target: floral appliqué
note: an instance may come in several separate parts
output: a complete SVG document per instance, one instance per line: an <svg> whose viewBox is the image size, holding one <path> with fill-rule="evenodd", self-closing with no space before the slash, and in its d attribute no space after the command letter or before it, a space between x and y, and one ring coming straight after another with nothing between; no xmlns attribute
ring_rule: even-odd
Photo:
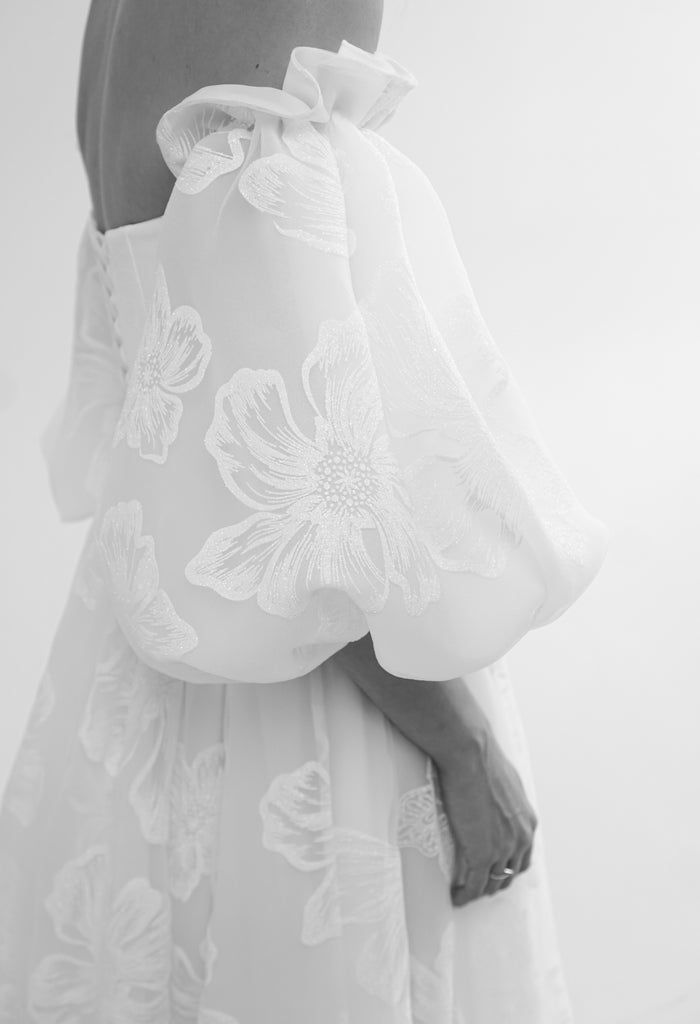
<svg viewBox="0 0 700 1024"><path fill-rule="evenodd" d="M64 865L56 875L52 890L44 904L59 940L71 947L71 953L55 953L45 956L34 969L29 980L28 1007L34 1021L69 1020L65 1010L71 1006L71 1019L128 1021L132 1024L149 1024L166 1019L169 977L171 968L171 920L167 896L153 888L145 877L133 877L119 891L114 892L109 850L104 846L95 845Z"/></svg>
<svg viewBox="0 0 700 1024"><path fill-rule="evenodd" d="M169 889L171 895L182 901L188 900L202 877L211 873L217 832L219 804L225 761L225 747L219 743L199 750L190 764L178 735L183 697L183 684L150 668L140 661L118 628L108 637L98 662L78 734L87 757L103 766L110 777L116 777L137 757L141 762L129 787L129 801L138 820L142 834L147 842L167 846Z"/></svg>
<svg viewBox="0 0 700 1024"><path fill-rule="evenodd" d="M243 505L255 511L245 519L215 531L184 569L188 581L210 588L229 600L246 600L254 595L262 610L291 618L305 607L311 590L327 587L343 590L366 612L377 612L385 605L392 582L401 588L408 613L418 614L439 597L440 587L434 564L416 529L411 503L403 483L401 471L382 423L382 410L362 317L356 309L345 321L327 320L320 326L318 343L304 361L301 372L304 391L314 415L315 435L308 438L294 421L284 381L278 370L239 369L217 392L214 418L205 438L205 446L215 460L225 486Z"/></svg>
<svg viewBox="0 0 700 1024"><path fill-rule="evenodd" d="M182 304L172 311L163 266L159 265L156 272L155 287L140 347L130 373L123 408L114 432L113 447L123 439L145 459L161 464L166 461L169 447L176 439L183 410L183 404L180 395L193 389L201 382L211 356L211 340L203 330L200 316L192 306Z"/></svg>
<svg viewBox="0 0 700 1024"><path fill-rule="evenodd" d="M153 536L142 535L142 505L135 499L127 502L120 502L107 510L102 521L98 541L101 558L107 572L107 581L120 624L133 646L158 659L176 659L197 646L198 638L194 629L177 614L169 597L159 586L159 573L155 555Z"/></svg>
<svg viewBox="0 0 700 1024"><path fill-rule="evenodd" d="M397 844L401 847L410 847L417 850L426 857L437 857L440 868L445 878L451 880L454 862L454 841L448 819L443 806L435 766L431 758L426 758L426 783L422 786L411 789L402 794L399 804Z"/></svg>
<svg viewBox="0 0 700 1024"><path fill-rule="evenodd" d="M276 776L260 803L264 847L283 856L294 867L303 871L323 871L322 880L305 905L300 940L310 947L341 935L347 925L365 926L367 934L356 961L356 976L359 984L368 992L395 1006L408 1000L409 953L404 914L401 860L398 847L376 837L352 828L336 826L332 821L329 775L321 763L311 760L293 772Z"/></svg>

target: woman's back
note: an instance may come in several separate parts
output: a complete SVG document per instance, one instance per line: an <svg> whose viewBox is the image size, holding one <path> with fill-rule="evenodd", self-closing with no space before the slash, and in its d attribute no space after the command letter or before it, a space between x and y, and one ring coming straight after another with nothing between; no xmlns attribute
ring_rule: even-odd
<svg viewBox="0 0 700 1024"><path fill-rule="evenodd" d="M228 82L281 88L291 49L298 44L337 50L343 38L369 51L375 51L381 27L383 0L239 0L227 3L210 0L92 0L84 36L78 89L77 130L98 228L103 230L160 216L165 210L174 180L156 145L155 128L162 113L205 84Z"/></svg>

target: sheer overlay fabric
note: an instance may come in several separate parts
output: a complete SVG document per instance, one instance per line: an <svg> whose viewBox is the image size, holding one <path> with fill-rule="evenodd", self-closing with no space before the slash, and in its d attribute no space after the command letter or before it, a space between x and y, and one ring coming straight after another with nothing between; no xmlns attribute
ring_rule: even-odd
<svg viewBox="0 0 700 1024"><path fill-rule="evenodd" d="M455 911L448 898L454 847L433 762L393 727L332 659L342 646L370 632L379 663L398 676L438 680L461 676L476 694L536 804L529 762L504 656L523 634L560 616L591 582L604 557L608 530L584 510L554 464L524 400L479 311L441 202L423 171L378 132L417 81L398 61L343 42L338 52L295 47L282 89L212 84L162 114L156 139L176 181L164 217L100 233L89 215L78 252L74 342L68 390L42 438L56 503L62 518L92 520L67 602L3 797L0 834L0 1021L48 1024L563 1024L571 1019L552 922L540 833L531 868L499 895Z"/></svg>

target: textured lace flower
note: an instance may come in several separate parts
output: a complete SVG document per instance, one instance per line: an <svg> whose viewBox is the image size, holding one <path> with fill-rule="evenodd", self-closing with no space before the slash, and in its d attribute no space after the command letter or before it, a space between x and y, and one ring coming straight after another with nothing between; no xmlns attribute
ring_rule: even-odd
<svg viewBox="0 0 700 1024"><path fill-rule="evenodd" d="M153 537L142 534L142 505L135 499L127 502L120 502L107 510L101 524L98 542L116 612L123 630L136 650L160 659L175 659L197 646L198 638L194 629L177 614L169 597L159 586L159 574L155 554Z"/></svg>
<svg viewBox="0 0 700 1024"><path fill-rule="evenodd" d="M192 306L182 304L172 311L163 267L159 265L156 272L155 288L140 347L131 370L123 408L114 433L113 446L117 445L122 438L144 458L162 464L166 460L169 447L176 438L183 409L180 394L191 390L201 382L211 355L211 341L203 330L200 316Z"/></svg>
<svg viewBox="0 0 700 1024"><path fill-rule="evenodd" d="M356 310L345 321L327 320L321 324L318 342L302 364L302 386L313 412L314 432L309 438L294 421L283 377L275 370L241 368L217 392L214 418L205 438L206 447L216 461L224 483L240 503L255 511L244 520L214 531L184 569L189 582L209 587L230 600L245 600L255 595L262 610L289 617L304 609L311 591L325 587L343 590L366 612L378 612L386 602L391 582L401 587L408 612L418 615L440 592L436 568L415 528L410 499L403 484L401 471L382 425L382 410L361 314Z"/></svg>
<svg viewBox="0 0 700 1024"><path fill-rule="evenodd" d="M168 1004L168 985L171 966L171 921L167 896L153 888L145 877L133 877L115 892L109 852L105 846L92 846L60 869L44 905L59 940L70 947L70 953L53 953L43 957L30 975L28 989L28 1008L34 1020L66 1024L70 1020L128 1021L132 1024L152 1024L166 1019Z"/></svg>
<svg viewBox="0 0 700 1024"><path fill-rule="evenodd" d="M118 627L107 637L98 660L79 730L79 736L86 755L91 761L101 764L112 779L135 761L128 796L144 840L167 847L169 888L171 895L183 901L189 898L202 877L211 873L217 832L220 794L225 762L225 747L219 743L200 749L190 763L178 735L183 709L184 694L183 683L158 672L142 663Z"/></svg>
<svg viewBox="0 0 700 1024"><path fill-rule="evenodd" d="M404 913L402 866L398 847L368 833L332 824L330 777L320 762L308 761L293 772L279 775L273 780L259 805L263 824L263 847L282 855L291 865L302 871L323 870L323 877L304 906L301 936L302 943L312 946L340 936L347 925L364 926L366 936L359 950L356 963L356 978L362 988L393 1006L407 1006L409 980L409 951Z"/></svg>
<svg viewBox="0 0 700 1024"><path fill-rule="evenodd" d="M440 869L447 880L451 879L454 861L454 842L448 819L444 809L438 786L434 764L431 758L426 758L426 774L427 782L423 785L404 792L400 798L397 829L397 843L399 847L410 847L417 850L426 857L437 857Z"/></svg>

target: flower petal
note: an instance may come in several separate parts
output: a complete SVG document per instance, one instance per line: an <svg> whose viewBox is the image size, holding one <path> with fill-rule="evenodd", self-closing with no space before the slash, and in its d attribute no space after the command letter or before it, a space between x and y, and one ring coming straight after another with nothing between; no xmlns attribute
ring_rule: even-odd
<svg viewBox="0 0 700 1024"><path fill-rule="evenodd" d="M94 680L88 696L79 731L79 736L87 757L91 760L102 764L110 777L116 777L131 759L145 731L160 712L162 677L139 659L120 629L116 628L110 635L96 665Z"/></svg>
<svg viewBox="0 0 700 1024"><path fill-rule="evenodd" d="M193 627L178 615L168 595L161 589L132 619L133 629L138 642L145 652L160 659L176 659L195 648L198 643L198 636Z"/></svg>
<svg viewBox="0 0 700 1024"><path fill-rule="evenodd" d="M284 539L287 522L285 518L262 513L255 513L239 523L225 527L212 533L199 551L185 566L185 577L193 584L208 587L229 600L246 600L257 593L264 574L274 563Z"/></svg>
<svg viewBox="0 0 700 1024"><path fill-rule="evenodd" d="M159 342L162 355L162 385L171 392L182 393L191 390L201 382L211 356L211 340L203 331L201 317L193 307L188 305L180 305L174 311L170 319L167 330Z"/></svg>
<svg viewBox="0 0 700 1024"><path fill-rule="evenodd" d="M143 649L146 653L164 659L176 658L197 646L198 638L194 629L177 614L168 596L159 586L159 575L152 536L141 535L142 519L142 506L136 498L128 502L121 502L107 510L102 521L99 538L99 546L107 570L111 593L120 624L134 647Z"/></svg>
<svg viewBox="0 0 700 1024"><path fill-rule="evenodd" d="M426 545L418 534L410 507L392 497L377 514L376 525L382 548L388 581L401 587L407 612L412 615L418 615L425 611L427 604L439 599L441 591L440 583L435 564Z"/></svg>
<svg viewBox="0 0 700 1024"><path fill-rule="evenodd" d="M311 489L310 471L318 456L313 445L299 429L293 419L283 378L278 371L241 368L217 391L214 418L205 438L205 446L216 461L223 481L227 488L248 507L260 510L280 510Z"/></svg>
<svg viewBox="0 0 700 1024"><path fill-rule="evenodd" d="M28 1008L33 1020L48 1024L75 1024L76 1020L94 1020L99 1012L97 979L94 964L63 954L46 955L36 966L28 980Z"/></svg>
<svg viewBox="0 0 700 1024"><path fill-rule="evenodd" d="M171 394L159 387L154 387L147 390L141 389L135 394L126 427L126 439L129 447L137 449L142 458L161 464L166 461L169 447L176 439L183 410L182 400L176 395Z"/></svg>
<svg viewBox="0 0 700 1024"><path fill-rule="evenodd" d="M319 250L348 257L355 247L355 236L347 227L344 194L333 149L325 135L308 122L286 122L282 137L290 152L280 152L253 160L240 175L238 186L241 193L248 202L262 212L272 215L276 229L285 236L298 239Z"/></svg>
<svg viewBox="0 0 700 1024"><path fill-rule="evenodd" d="M136 499L129 502L121 502L107 510L102 520L98 541L99 551L107 570L112 593L117 602L126 606L130 605L133 599L134 580L142 555L137 543L140 538L142 520L142 507ZM142 576L141 588L147 583L146 578ZM149 584L149 592L153 589Z"/></svg>
<svg viewBox="0 0 700 1024"><path fill-rule="evenodd" d="M303 871L312 871L329 865L333 860L330 780L327 770L319 761L308 761L292 772L276 775L258 805L263 825L262 843L265 849L281 854L293 867Z"/></svg>
<svg viewBox="0 0 700 1024"><path fill-rule="evenodd" d="M105 846L97 845L88 848L80 855L64 864L56 874L51 892L44 901L44 906L52 920L57 936L64 942L94 950L99 944L105 927L109 892L109 875L108 852Z"/></svg>
<svg viewBox="0 0 700 1024"><path fill-rule="evenodd" d="M146 757L130 785L128 797L138 821L143 836L150 844L163 844L167 842L170 824L170 796L173 767L185 683L169 678L158 691L159 707L145 745Z"/></svg>
<svg viewBox="0 0 700 1024"><path fill-rule="evenodd" d="M114 972L120 983L121 1007L124 1012L123 1019L145 1024L159 1019L158 1012L167 996L171 949L170 910L167 895L153 887L146 877L133 877L122 887L112 904L108 930L108 950L113 960Z"/></svg>
<svg viewBox="0 0 700 1024"><path fill-rule="evenodd" d="M365 612L378 611L385 603L388 592L388 580L385 570L374 561L368 552L361 531L348 522L330 522L304 531L292 546L278 553L278 557L268 566L260 586L259 603L265 609L287 609L287 614L293 614L305 607L310 593L320 588L333 588L345 593Z"/></svg>
<svg viewBox="0 0 700 1024"><path fill-rule="evenodd" d="M240 167L244 159L244 152L240 141L246 138L249 142L253 132L248 128L235 128L227 132L213 133L195 144L176 180L176 189L185 194L196 194L203 191L219 177L224 174L230 173ZM221 145L222 139L228 151L217 149L216 145Z"/></svg>
<svg viewBox="0 0 700 1024"><path fill-rule="evenodd" d="M328 423L338 439L365 453L369 451L374 437L383 420L380 393L369 350L366 326L360 311L356 309L344 320L327 319L320 324L317 343L305 359L302 368L302 382L307 398L319 417Z"/></svg>

